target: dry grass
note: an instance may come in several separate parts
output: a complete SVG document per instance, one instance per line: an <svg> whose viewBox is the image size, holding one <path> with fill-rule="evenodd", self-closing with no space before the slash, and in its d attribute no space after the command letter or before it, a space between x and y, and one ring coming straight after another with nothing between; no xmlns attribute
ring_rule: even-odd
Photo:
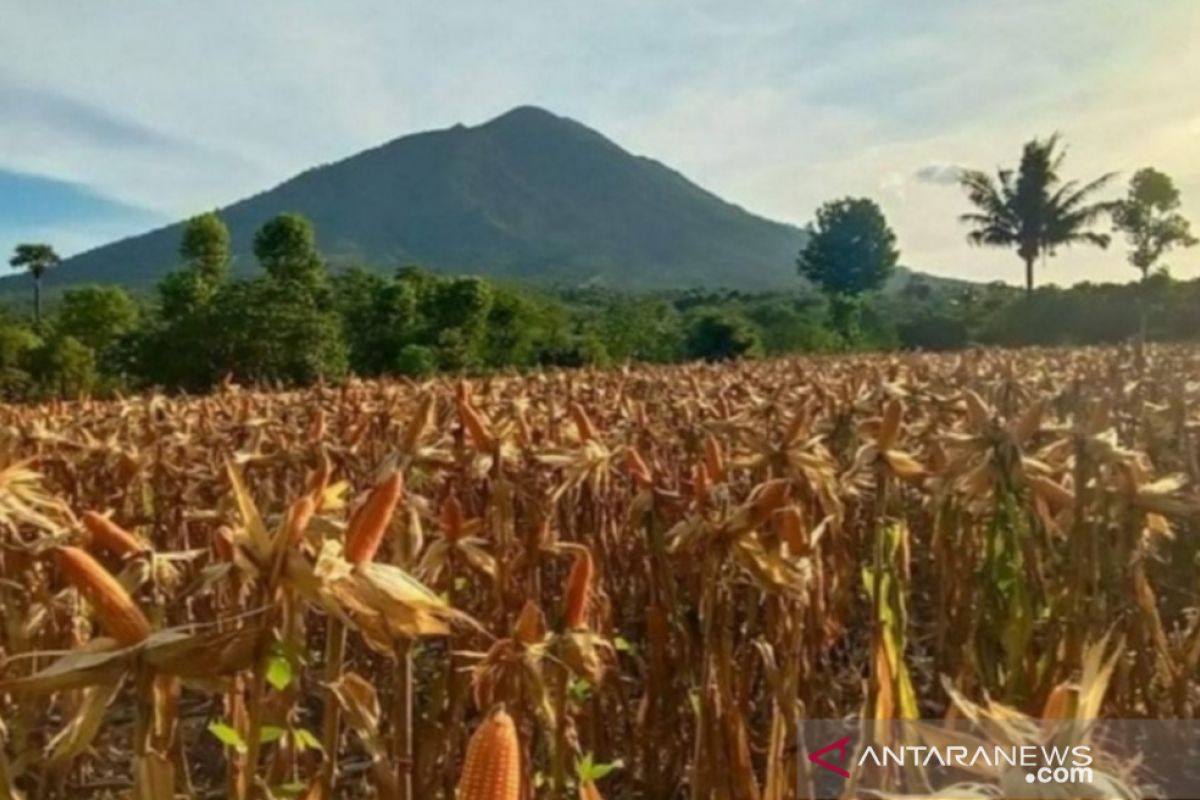
<svg viewBox="0 0 1200 800"><path fill-rule="evenodd" d="M544 374L467 382L376 382L272 394L231 386L206 398L153 397L0 409L0 722L0 797L315 797L454 798L458 786L495 787L489 797L783 800L799 797L805 762L794 731L802 717L937 717L976 704L1046 716L1193 717L1199 705L1200 623L1196 566L1200 512L1200 349L1162 348L1143 355L1115 350L983 351L951 356L864 357ZM496 737L505 741L468 761L469 742Z"/></svg>

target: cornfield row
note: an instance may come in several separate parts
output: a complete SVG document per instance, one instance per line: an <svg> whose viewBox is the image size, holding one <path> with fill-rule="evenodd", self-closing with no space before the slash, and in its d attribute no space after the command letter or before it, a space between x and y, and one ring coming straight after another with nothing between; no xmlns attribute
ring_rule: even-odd
<svg viewBox="0 0 1200 800"><path fill-rule="evenodd" d="M1200 466L1200 349L1164 348L1150 351L1070 350L800 360L547 374L469 381L354 383L287 392L258 392L231 385L208 398L147 397L0 409L0 746L0 798L136 797L518 799L781 800L805 796L809 765L796 728L802 718L940 718L962 709L1039 717L1194 717L1199 705L1200 595L1196 577Z"/></svg>

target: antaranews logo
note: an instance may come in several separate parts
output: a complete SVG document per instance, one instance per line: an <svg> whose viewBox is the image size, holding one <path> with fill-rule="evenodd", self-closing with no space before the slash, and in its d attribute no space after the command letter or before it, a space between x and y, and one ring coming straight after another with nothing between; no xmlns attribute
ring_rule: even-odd
<svg viewBox="0 0 1200 800"><path fill-rule="evenodd" d="M930 794L952 799L957 789L972 789L965 797L973 797L980 786L988 783L1004 796L1029 800L1114 784L1104 771L1111 763L1100 764L1100 754L1084 731L1060 724L1033 725L1028 738L1005 739L997 727L946 720L887 722L845 720L837 721L807 721L800 732L812 767L801 779L803 795L818 798L840 798L851 784L856 791L877 794Z"/></svg>

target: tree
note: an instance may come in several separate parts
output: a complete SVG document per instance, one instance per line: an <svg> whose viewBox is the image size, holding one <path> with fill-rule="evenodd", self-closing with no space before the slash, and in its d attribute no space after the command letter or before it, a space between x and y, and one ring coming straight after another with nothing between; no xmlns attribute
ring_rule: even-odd
<svg viewBox="0 0 1200 800"><path fill-rule="evenodd" d="M313 286L320 283L324 276L324 262L316 247L314 229L309 220L299 214L285 213L272 218L259 229L254 238L253 251L261 266L274 279Z"/></svg>
<svg viewBox="0 0 1200 800"><path fill-rule="evenodd" d="M698 309L691 315L687 328L685 346L688 357L711 361L718 361L762 354L762 345L758 333L750 323L740 316L714 308Z"/></svg>
<svg viewBox="0 0 1200 800"><path fill-rule="evenodd" d="M432 290L421 293L421 316L429 329L425 336L433 335L440 363L443 369L455 371L479 366L485 330L493 299L491 285L482 279L467 277L440 280Z"/></svg>
<svg viewBox="0 0 1200 800"><path fill-rule="evenodd" d="M1090 199L1110 182L1114 174L1106 174L1081 187L1076 181L1063 181L1059 174L1066 152L1058 147L1060 137L1056 134L1044 140L1034 139L1025 144L1019 167L1015 174L1010 170L999 170L995 179L983 171L965 170L959 181L977 211L960 215L960 221L975 227L966 235L970 245L1014 248L1025 265L1027 293L1031 294L1034 286L1034 265L1037 260L1053 256L1057 248L1077 244L1090 244L1106 249L1110 240L1109 236L1088 229L1102 215L1111 210L1111 203L1089 203Z"/></svg>
<svg viewBox="0 0 1200 800"><path fill-rule="evenodd" d="M436 355L430 348L415 344L409 344L402 347L396 357L392 366L396 373L416 378L426 377L434 373L437 367L437 360Z"/></svg>
<svg viewBox="0 0 1200 800"><path fill-rule="evenodd" d="M139 323L139 308L127 292L116 286L87 286L65 292L54 326L56 332L72 337L98 354L102 353L122 337L134 331Z"/></svg>
<svg viewBox="0 0 1200 800"><path fill-rule="evenodd" d="M312 292L300 291L288 280L260 279L228 283L214 297L209 315L212 322L207 344L211 381L227 374L247 383L282 383L301 386L323 379L337 379L345 375L349 366L347 349L341 319L335 311L323 308Z"/></svg>
<svg viewBox="0 0 1200 800"><path fill-rule="evenodd" d="M826 203L818 210L816 223L810 232L810 237L797 262L800 274L816 284L830 299L835 328L847 339L853 339L856 325L858 300L863 293L880 288L894 272L899 256L895 236L878 205L868 198L845 198Z"/></svg>
<svg viewBox="0 0 1200 800"><path fill-rule="evenodd" d="M765 352L770 355L799 352L829 351L836 350L839 344L838 337L822 324L819 311L822 304L813 297L800 298L768 295L747 305L744 312L747 319L756 325L760 332Z"/></svg>
<svg viewBox="0 0 1200 800"><path fill-rule="evenodd" d="M335 304L345 330L351 367L357 374L374 376L403 370L397 366L402 350L415 340L420 324L416 289L409 283L377 275L361 268L353 268L336 275L334 287Z"/></svg>
<svg viewBox="0 0 1200 800"><path fill-rule="evenodd" d="M24 323L10 318L6 312L0 310L0 398L7 402L28 398L33 381L30 371L31 355L37 352L43 343L38 336Z"/></svg>
<svg viewBox="0 0 1200 800"><path fill-rule="evenodd" d="M51 397L66 397L75 398L88 394L96 385L99 377L94 352L71 336L55 334L40 347L32 356L33 373L42 391Z"/></svg>
<svg viewBox="0 0 1200 800"><path fill-rule="evenodd" d="M218 284L228 276L230 259L230 234L226 225L216 213L209 212L191 218L185 224L182 235L179 252L185 268L212 284Z"/></svg>
<svg viewBox="0 0 1200 800"><path fill-rule="evenodd" d="M16 269L25 269L34 279L34 295L35 327L40 327L41 321L41 280L45 273L57 266L60 262L60 258L52 247L47 244L19 244L15 249L14 254L9 261L10 266Z"/></svg>
<svg viewBox="0 0 1200 800"><path fill-rule="evenodd" d="M1155 263L1167 252L1176 247L1192 247L1198 242L1191 233L1189 221L1177 211L1180 205L1180 195L1170 176L1148 167L1138 171L1131 180L1126 198L1116 202L1112 210L1114 230L1124 233L1131 247L1128 258L1131 264L1141 271L1143 281L1147 279Z"/></svg>

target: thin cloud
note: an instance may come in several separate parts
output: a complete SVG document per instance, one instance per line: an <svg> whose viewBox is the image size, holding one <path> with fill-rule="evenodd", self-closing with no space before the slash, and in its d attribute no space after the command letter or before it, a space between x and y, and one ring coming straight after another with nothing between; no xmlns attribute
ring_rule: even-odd
<svg viewBox="0 0 1200 800"><path fill-rule="evenodd" d="M16 122L40 130L52 130L58 135L78 142L112 148L167 150L187 149L182 143L147 126L53 91L12 85L0 84L0 106L7 110L8 127L16 127Z"/></svg>
<svg viewBox="0 0 1200 800"><path fill-rule="evenodd" d="M966 168L958 165L941 163L942 164L930 164L922 167L915 171L914 178L919 182L937 185L954 185L958 184Z"/></svg>

